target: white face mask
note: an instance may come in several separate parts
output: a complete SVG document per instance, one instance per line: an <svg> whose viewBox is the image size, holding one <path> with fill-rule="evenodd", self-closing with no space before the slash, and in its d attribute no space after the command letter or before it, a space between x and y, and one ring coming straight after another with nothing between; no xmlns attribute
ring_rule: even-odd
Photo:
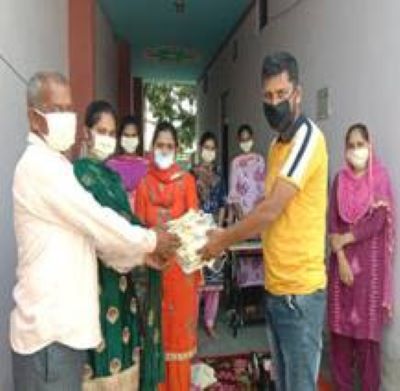
<svg viewBox="0 0 400 391"><path fill-rule="evenodd" d="M202 160L207 163L211 163L215 161L216 155L216 153L217 152L206 149L203 149L201 153Z"/></svg>
<svg viewBox="0 0 400 391"><path fill-rule="evenodd" d="M355 169L362 170L366 168L369 158L369 148L367 147L363 147L361 148L353 149L347 151L346 156L348 161Z"/></svg>
<svg viewBox="0 0 400 391"><path fill-rule="evenodd" d="M114 153L116 148L116 140L114 137L107 135L103 135L95 133L93 133L94 141L94 145L92 151L93 155L97 158L101 160L105 160L106 159Z"/></svg>
<svg viewBox="0 0 400 391"><path fill-rule="evenodd" d="M131 153L131 154L136 152L139 144L139 139L137 136L133 137L129 137L123 136L121 139L121 144L123 148L127 153Z"/></svg>
<svg viewBox="0 0 400 391"><path fill-rule="evenodd" d="M159 168L164 170L169 168L174 164L175 160L175 154L172 152L165 154L160 150L155 149L154 154L154 159L155 163Z"/></svg>
<svg viewBox="0 0 400 391"><path fill-rule="evenodd" d="M48 134L43 136L48 146L54 150L60 152L64 152L70 149L75 142L77 126L77 117L75 112L54 112L44 113L37 109L34 110L45 119L47 124Z"/></svg>
<svg viewBox="0 0 400 391"><path fill-rule="evenodd" d="M253 140L249 140L245 142L241 142L240 145L241 150L245 153L249 153L252 149L254 144L254 142Z"/></svg>

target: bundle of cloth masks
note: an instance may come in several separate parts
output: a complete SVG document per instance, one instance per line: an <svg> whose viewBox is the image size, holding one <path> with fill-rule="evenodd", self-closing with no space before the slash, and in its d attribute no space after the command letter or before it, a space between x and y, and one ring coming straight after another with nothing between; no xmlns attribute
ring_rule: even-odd
<svg viewBox="0 0 400 391"><path fill-rule="evenodd" d="M205 263L197 252L201 248L207 243L207 234L209 231L217 229L217 226L212 215L201 211L189 210L187 213L178 219L170 221L168 224L168 231L177 235L178 235L182 243L181 247L177 250L178 262L184 273L189 274L200 269L206 265L213 270L219 271L217 270L223 267L224 257L213 259Z"/></svg>

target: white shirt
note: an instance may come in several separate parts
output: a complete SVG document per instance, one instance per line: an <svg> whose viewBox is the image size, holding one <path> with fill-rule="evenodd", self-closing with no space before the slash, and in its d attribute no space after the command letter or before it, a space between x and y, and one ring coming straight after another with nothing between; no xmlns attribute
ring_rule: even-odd
<svg viewBox="0 0 400 391"><path fill-rule="evenodd" d="M16 169L13 188L15 227L18 251L17 282L14 291L15 307L11 314L11 325L10 336L13 350L21 354L31 354L54 342L58 342L77 349L95 348L101 341L101 334L99 318L99 296L96 251L104 261L114 268L123 270L143 263L145 255L154 251L156 244L155 232L132 225L110 209L100 206L75 178L72 164L62 155L52 150L37 136L31 133L28 138L29 144Z"/></svg>

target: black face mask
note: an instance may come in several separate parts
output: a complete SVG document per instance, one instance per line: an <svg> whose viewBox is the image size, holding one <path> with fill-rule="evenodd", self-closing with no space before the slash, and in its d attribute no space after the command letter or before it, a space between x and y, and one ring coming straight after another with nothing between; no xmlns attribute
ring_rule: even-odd
<svg viewBox="0 0 400 391"><path fill-rule="evenodd" d="M294 115L290 107L289 101L285 100L278 104L274 105L263 103L264 114L271 128L278 132L280 134L280 138L284 141L289 141L292 137L294 133L293 126L294 119Z"/></svg>

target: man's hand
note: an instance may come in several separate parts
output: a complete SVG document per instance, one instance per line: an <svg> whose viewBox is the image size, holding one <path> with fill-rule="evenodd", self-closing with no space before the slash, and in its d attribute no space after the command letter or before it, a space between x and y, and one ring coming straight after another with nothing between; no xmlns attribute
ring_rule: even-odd
<svg viewBox="0 0 400 391"><path fill-rule="evenodd" d="M203 260L207 261L213 258L220 256L225 249L224 239L225 235L225 229L217 229L209 232L208 235L208 241L198 252L201 256Z"/></svg>
<svg viewBox="0 0 400 391"><path fill-rule="evenodd" d="M176 254L177 249L181 246L181 242L178 236L164 231L156 230L157 238L157 242L156 247L152 255L153 257L165 260Z"/></svg>

